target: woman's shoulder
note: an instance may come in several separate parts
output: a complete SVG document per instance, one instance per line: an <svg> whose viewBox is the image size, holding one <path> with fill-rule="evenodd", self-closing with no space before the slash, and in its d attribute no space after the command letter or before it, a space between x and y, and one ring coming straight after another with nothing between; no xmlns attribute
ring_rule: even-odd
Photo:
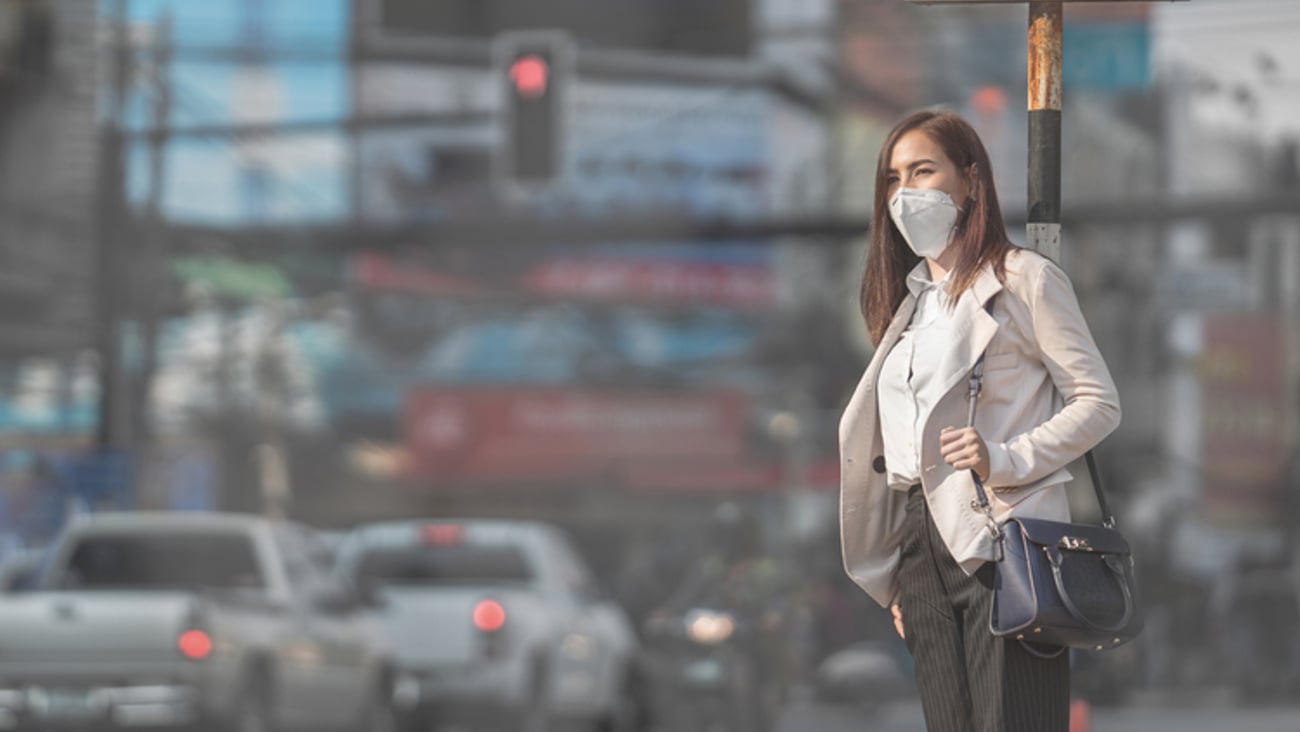
<svg viewBox="0 0 1300 732"><path fill-rule="evenodd" d="M1045 275L1065 276L1059 265L1049 258L1031 249L1019 247L1014 247L1007 252L1004 262L1005 274L1004 287L1019 294L1028 295L1039 286Z"/></svg>

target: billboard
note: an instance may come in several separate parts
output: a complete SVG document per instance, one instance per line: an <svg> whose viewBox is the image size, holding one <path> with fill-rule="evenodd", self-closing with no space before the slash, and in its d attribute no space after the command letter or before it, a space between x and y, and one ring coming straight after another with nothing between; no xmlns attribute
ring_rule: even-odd
<svg viewBox="0 0 1300 732"><path fill-rule="evenodd" d="M1282 493L1288 474L1288 443L1284 377L1283 326L1276 315L1236 314L1207 316L1204 323L1204 348L1201 365L1202 413L1202 437L1205 473L1201 501L1201 513L1211 521L1232 525L1273 526L1283 517Z"/></svg>
<svg viewBox="0 0 1300 732"><path fill-rule="evenodd" d="M431 388L414 389L408 396L405 429L405 444L412 473L433 478L435 483L493 482L538 483L606 477L612 480L631 468L665 462L722 466L734 469L742 463L751 419L749 399L743 393L715 390L673 392L568 388Z"/></svg>
<svg viewBox="0 0 1300 732"><path fill-rule="evenodd" d="M754 420L759 409L751 396L721 387L683 391L609 390L579 387L488 387L472 388L429 385L414 389L408 394L402 459L407 476L439 491L483 487L597 487L603 490L701 494L768 493L799 487L828 492L838 490L838 460L830 458L795 463L778 453L755 449Z"/></svg>

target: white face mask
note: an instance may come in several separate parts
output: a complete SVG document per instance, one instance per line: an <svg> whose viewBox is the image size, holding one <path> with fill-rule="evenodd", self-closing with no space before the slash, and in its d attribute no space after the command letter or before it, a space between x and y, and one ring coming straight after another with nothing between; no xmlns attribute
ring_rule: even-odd
<svg viewBox="0 0 1300 732"><path fill-rule="evenodd" d="M953 227L960 211L948 194L936 189L920 189L900 187L890 199L889 208L891 218L912 250L919 256L938 259L948 245Z"/></svg>

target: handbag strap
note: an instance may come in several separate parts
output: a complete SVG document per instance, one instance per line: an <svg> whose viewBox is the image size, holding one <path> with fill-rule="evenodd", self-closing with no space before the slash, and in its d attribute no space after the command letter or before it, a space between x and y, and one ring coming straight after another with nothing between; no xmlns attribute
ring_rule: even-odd
<svg viewBox="0 0 1300 732"><path fill-rule="evenodd" d="M1088 450L1084 455L1103 521L1103 525L1109 528L1114 528L1116 523L1101 486L1100 476L1092 450ZM975 415L977 400L982 388L985 353L981 353L973 369L968 383L969 393L968 426L973 428L975 424ZM996 535L1000 535L1000 529L992 517L992 509L983 483L976 470L972 469L971 474L975 485L976 499L972 507L982 512L987 519L990 530ZM985 305L986 311L992 316L993 297Z"/></svg>

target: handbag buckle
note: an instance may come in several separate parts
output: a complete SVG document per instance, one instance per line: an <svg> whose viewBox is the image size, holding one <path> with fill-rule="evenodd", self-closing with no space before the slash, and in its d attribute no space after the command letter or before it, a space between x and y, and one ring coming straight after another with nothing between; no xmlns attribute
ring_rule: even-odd
<svg viewBox="0 0 1300 732"><path fill-rule="evenodd" d="M1061 538L1060 542L1063 547L1070 550L1081 551L1095 551L1086 538L1065 536Z"/></svg>

